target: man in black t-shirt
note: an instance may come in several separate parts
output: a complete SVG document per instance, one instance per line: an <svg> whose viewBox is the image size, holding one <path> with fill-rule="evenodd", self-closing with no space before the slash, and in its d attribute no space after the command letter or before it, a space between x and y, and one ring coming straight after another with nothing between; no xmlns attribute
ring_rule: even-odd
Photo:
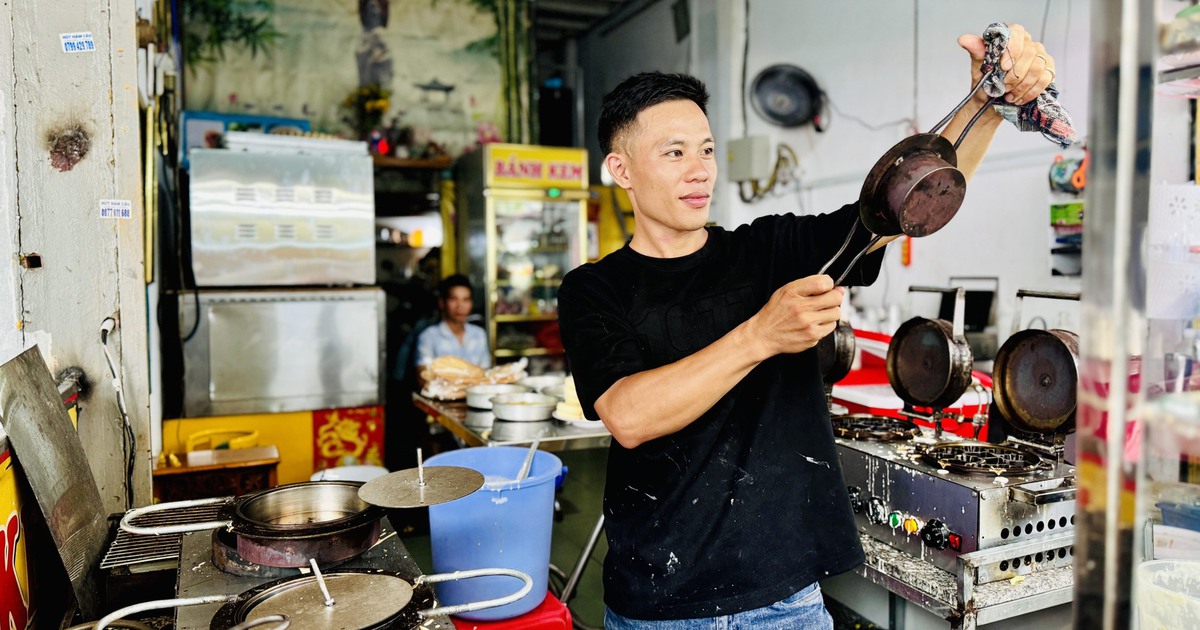
<svg viewBox="0 0 1200 630"><path fill-rule="evenodd" d="M631 199L638 229L625 248L565 276L559 294L561 331L585 417L601 419L613 434L604 502L609 549L604 570L608 630L696 628L832 628L816 580L850 570L863 560L834 444L814 347L837 323L844 290L816 270L833 255L858 216L857 203L822 216L765 216L732 231L706 225L717 171L714 142L705 111L708 94L698 79L650 72L629 78L605 98L598 131L607 169ZM1053 77L1053 60L1016 25L1002 64L1014 102L1035 99ZM968 179L980 162L1002 118L987 111L958 150L958 165ZM848 284L870 284L880 270L883 244L895 237L885 239L847 275ZM980 96L957 115L943 133L953 139L987 99ZM962 36L959 43L971 53L976 80L984 45L978 37ZM871 236L858 229L852 252L864 247Z"/></svg>

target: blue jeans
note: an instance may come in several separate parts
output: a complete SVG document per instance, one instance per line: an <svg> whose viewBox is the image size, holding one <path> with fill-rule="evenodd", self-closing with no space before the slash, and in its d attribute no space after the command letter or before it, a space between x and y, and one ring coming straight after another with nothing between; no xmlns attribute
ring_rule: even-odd
<svg viewBox="0 0 1200 630"><path fill-rule="evenodd" d="M788 597L768 606L725 616L704 618L648 621L625 618L610 610L606 610L604 630L833 630L833 620L825 608L819 584L815 583Z"/></svg>

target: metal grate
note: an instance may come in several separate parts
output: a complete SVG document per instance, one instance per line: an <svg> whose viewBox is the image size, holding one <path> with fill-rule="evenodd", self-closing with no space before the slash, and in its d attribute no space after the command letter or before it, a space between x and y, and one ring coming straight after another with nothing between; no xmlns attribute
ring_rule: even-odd
<svg viewBox="0 0 1200 630"><path fill-rule="evenodd" d="M1023 475L1038 471L1041 467L1041 458L1028 450L997 445L961 443L933 445L920 456L928 463L953 472L980 475Z"/></svg>
<svg viewBox="0 0 1200 630"><path fill-rule="evenodd" d="M295 202L296 198L295 189L289 186L281 186L276 189L275 194L276 202L287 203Z"/></svg>
<svg viewBox="0 0 1200 630"><path fill-rule="evenodd" d="M866 414L835 415L831 419L835 436L849 439L884 442L907 441L920 434L920 429L912 422L907 420Z"/></svg>
<svg viewBox="0 0 1200 630"><path fill-rule="evenodd" d="M235 189L235 202L255 202L257 199L257 190L252 187L240 186Z"/></svg>
<svg viewBox="0 0 1200 630"><path fill-rule="evenodd" d="M257 229L256 225L252 224L239 223L236 228L235 237L238 240L255 240L257 237Z"/></svg>
<svg viewBox="0 0 1200 630"><path fill-rule="evenodd" d="M119 528L114 539L101 562L100 568L105 569L168 560L178 560L180 556L180 543L182 534L147 535L133 534ZM153 513L142 516L133 520L133 525L144 526L156 526L195 523L216 520L223 505L218 503Z"/></svg>
<svg viewBox="0 0 1200 630"><path fill-rule="evenodd" d="M332 189L326 188L319 188L314 190L314 202L322 204L332 204L334 200L334 194Z"/></svg>
<svg viewBox="0 0 1200 630"><path fill-rule="evenodd" d="M297 236L297 227L293 224L275 224L275 237L279 240L296 240Z"/></svg>
<svg viewBox="0 0 1200 630"><path fill-rule="evenodd" d="M317 224L315 227L315 236L317 240L333 240L336 236L336 231L334 225L324 224Z"/></svg>

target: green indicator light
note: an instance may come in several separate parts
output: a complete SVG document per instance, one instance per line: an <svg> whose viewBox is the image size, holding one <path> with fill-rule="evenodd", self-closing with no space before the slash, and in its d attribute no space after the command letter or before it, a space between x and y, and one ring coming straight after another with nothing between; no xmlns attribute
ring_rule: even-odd
<svg viewBox="0 0 1200 630"><path fill-rule="evenodd" d="M889 516L889 525L893 528L900 527L902 520L902 515L898 512L892 512Z"/></svg>
<svg viewBox="0 0 1200 630"><path fill-rule="evenodd" d="M561 190L558 188L549 188L548 191L548 196L551 198L557 198L561 196Z"/></svg>

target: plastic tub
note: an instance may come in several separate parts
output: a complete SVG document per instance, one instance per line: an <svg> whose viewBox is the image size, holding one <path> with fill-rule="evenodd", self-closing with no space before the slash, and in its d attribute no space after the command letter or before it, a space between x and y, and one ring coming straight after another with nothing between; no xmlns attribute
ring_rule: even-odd
<svg viewBox="0 0 1200 630"><path fill-rule="evenodd" d="M1159 503L1155 505L1160 508L1164 525L1182 528L1200 532L1200 506L1176 503Z"/></svg>
<svg viewBox="0 0 1200 630"><path fill-rule="evenodd" d="M1154 560L1145 562L1137 566L1136 603L1140 630L1177 630L1194 627L1200 616L1200 561L1170 560Z"/></svg>
<svg viewBox="0 0 1200 630"><path fill-rule="evenodd" d="M518 484L514 479L530 449L521 447L476 447L442 453L426 460L427 466L457 466L477 470L485 476L485 485L475 493L451 502L429 506L433 573L442 573L481 568L509 568L527 573L534 580L530 593L519 601L500 607L458 615L463 618L477 620L507 619L529 612L540 604L547 590L555 482L563 470L561 461L551 453L536 451L528 477ZM440 604L453 605L500 597L513 591L512 578L487 577L436 584Z"/></svg>

